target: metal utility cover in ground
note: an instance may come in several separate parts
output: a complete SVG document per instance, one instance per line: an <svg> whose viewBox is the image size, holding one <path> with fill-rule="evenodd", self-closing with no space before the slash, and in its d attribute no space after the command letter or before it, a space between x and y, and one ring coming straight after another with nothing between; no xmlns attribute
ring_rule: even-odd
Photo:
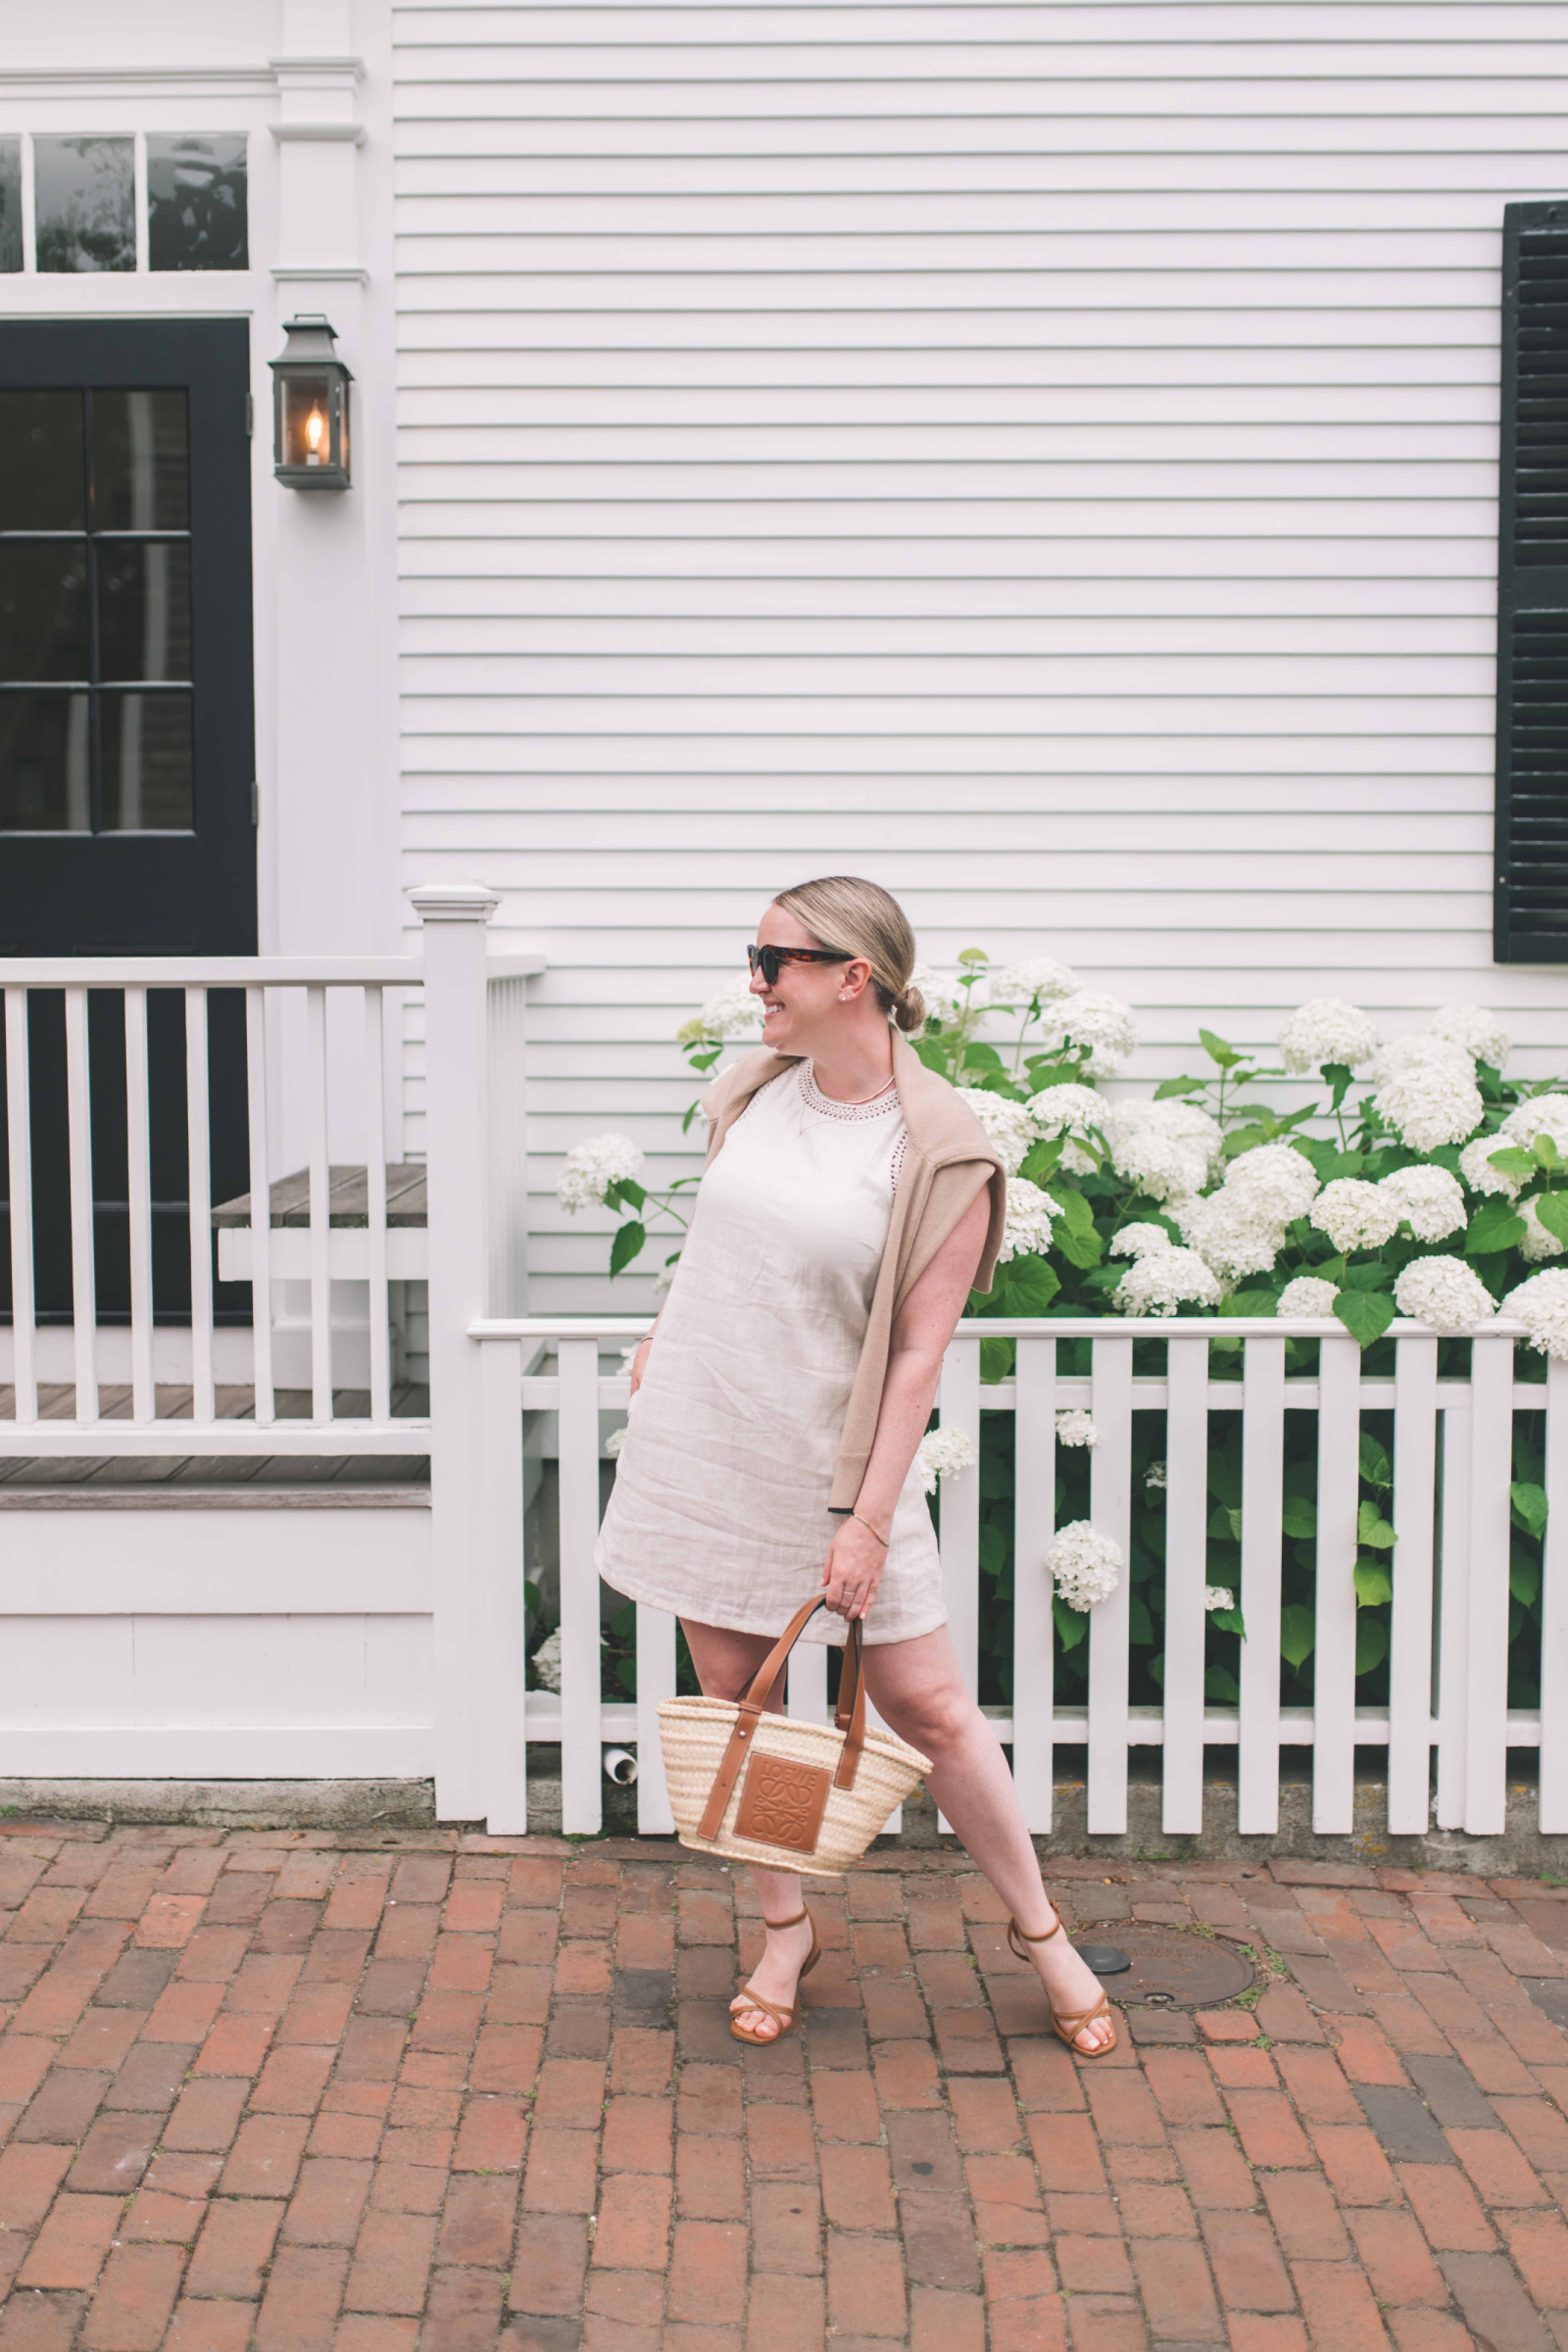
<svg viewBox="0 0 1568 2352"><path fill-rule="evenodd" d="M1117 2002L1205 2008L1231 2001L1254 1983L1255 1969L1233 1944L1186 1931L1156 1928L1142 1932L1126 1925L1122 1928L1129 1966L1114 1977Z"/></svg>

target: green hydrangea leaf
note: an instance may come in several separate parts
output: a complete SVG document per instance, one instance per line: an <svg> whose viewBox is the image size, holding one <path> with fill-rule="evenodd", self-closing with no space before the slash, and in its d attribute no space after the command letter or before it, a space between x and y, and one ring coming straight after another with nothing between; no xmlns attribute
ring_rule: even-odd
<svg viewBox="0 0 1568 2352"><path fill-rule="evenodd" d="M1216 1665L1208 1668L1204 1678L1204 1699L1223 1704L1238 1704L1240 1696L1239 1687L1235 1679L1225 1668Z"/></svg>
<svg viewBox="0 0 1568 2352"><path fill-rule="evenodd" d="M1067 1652L1074 1648L1086 1638L1088 1631L1088 1613L1071 1609L1059 1596L1053 1594L1054 1616L1062 1649Z"/></svg>
<svg viewBox="0 0 1568 2352"><path fill-rule="evenodd" d="M1301 1603L1291 1603L1282 1608L1280 1616L1280 1652L1294 1669L1298 1669L1315 1645L1315 1618L1312 1610Z"/></svg>
<svg viewBox="0 0 1568 2352"><path fill-rule="evenodd" d="M993 1385L1010 1377L1014 1365L1015 1344L1011 1339L983 1339L980 1349L981 1383Z"/></svg>
<svg viewBox="0 0 1568 2352"><path fill-rule="evenodd" d="M1292 1538L1308 1538L1315 1535L1317 1522L1315 1503L1305 1497L1289 1495L1285 1499L1282 1514L1282 1528L1285 1535Z"/></svg>
<svg viewBox="0 0 1568 2352"><path fill-rule="evenodd" d="M1373 1607L1392 1601L1393 1590L1392 1581L1385 1566L1374 1561L1358 1561L1352 1574L1359 1607Z"/></svg>
<svg viewBox="0 0 1568 2352"><path fill-rule="evenodd" d="M1383 1336L1395 1318L1396 1310L1393 1297L1385 1292L1341 1288L1333 1303L1333 1312L1363 1349Z"/></svg>
<svg viewBox="0 0 1568 2352"><path fill-rule="evenodd" d="M1536 1214L1542 1225L1559 1242L1568 1242L1568 1192L1555 1192L1539 1195L1535 1200Z"/></svg>
<svg viewBox="0 0 1568 2352"><path fill-rule="evenodd" d="M644 1225L636 1220L629 1220L621 1225L616 1231L612 1244L610 1270L612 1277L617 1274L638 1255L645 1244L647 1235Z"/></svg>
<svg viewBox="0 0 1568 2352"><path fill-rule="evenodd" d="M1376 1549L1392 1549L1396 1541L1396 1530L1382 1515L1378 1505L1370 1500L1362 1499L1358 1505L1357 1536L1358 1543Z"/></svg>
<svg viewBox="0 0 1568 2352"><path fill-rule="evenodd" d="M1363 1481L1386 1491L1392 1484L1392 1471L1388 1454L1380 1443L1371 1434L1364 1434L1360 1438L1358 1455L1360 1476Z"/></svg>
<svg viewBox="0 0 1568 2352"><path fill-rule="evenodd" d="M1370 1672L1383 1662L1389 1652L1390 1635L1387 1621L1380 1617L1361 1615L1357 1619L1355 1669L1357 1676Z"/></svg>
<svg viewBox="0 0 1568 2352"><path fill-rule="evenodd" d="M1512 1484L1510 1490L1511 1515L1515 1523L1534 1539L1544 1532L1547 1517L1547 1498L1544 1488L1537 1484L1520 1482Z"/></svg>
<svg viewBox="0 0 1568 2352"><path fill-rule="evenodd" d="M1515 1247L1523 1240L1526 1230L1525 1222L1508 1202L1496 1200L1484 1201L1470 1221L1464 1245L1466 1255L1479 1256L1504 1251Z"/></svg>

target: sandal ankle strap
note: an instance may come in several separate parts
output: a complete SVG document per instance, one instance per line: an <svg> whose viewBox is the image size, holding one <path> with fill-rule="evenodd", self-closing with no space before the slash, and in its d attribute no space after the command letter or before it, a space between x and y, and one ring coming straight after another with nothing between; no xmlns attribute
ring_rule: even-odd
<svg viewBox="0 0 1568 2352"><path fill-rule="evenodd" d="M780 1931L808 1921L810 1917L808 1908L803 1907L802 1911L791 1918L783 1921L769 1920L762 1914L762 1923L765 1929L771 1931Z"/></svg>

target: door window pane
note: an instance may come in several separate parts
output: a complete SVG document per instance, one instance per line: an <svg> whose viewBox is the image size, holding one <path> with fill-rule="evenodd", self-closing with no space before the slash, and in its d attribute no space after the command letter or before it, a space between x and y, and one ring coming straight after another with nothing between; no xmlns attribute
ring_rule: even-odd
<svg viewBox="0 0 1568 2352"><path fill-rule="evenodd" d="M194 807L191 704L188 694L104 693L100 699L102 827L105 831L191 830Z"/></svg>
<svg viewBox="0 0 1568 2352"><path fill-rule="evenodd" d="M133 541L99 540L96 550L100 676L107 680L190 680L189 543Z"/></svg>
<svg viewBox="0 0 1568 2352"><path fill-rule="evenodd" d="M0 137L0 272L21 271L24 266L21 200L22 196L21 142L19 136Z"/></svg>
<svg viewBox="0 0 1568 2352"><path fill-rule="evenodd" d="M81 530L84 526L83 402L80 390L0 390L0 530Z"/></svg>
<svg viewBox="0 0 1568 2352"><path fill-rule="evenodd" d="M21 683L49 680L86 681L91 670L87 622L85 542L61 539L0 541L0 682Z"/></svg>
<svg viewBox="0 0 1568 2352"><path fill-rule="evenodd" d="M149 265L153 270L242 270L248 268L246 144L244 136L163 136L148 134Z"/></svg>
<svg viewBox="0 0 1568 2352"><path fill-rule="evenodd" d="M133 142L127 138L37 136L34 142L37 269L41 271L81 272L135 270Z"/></svg>
<svg viewBox="0 0 1568 2352"><path fill-rule="evenodd" d="M99 390L94 393L93 525L98 530L182 530L188 528L188 491L186 395L181 389L163 390Z"/></svg>
<svg viewBox="0 0 1568 2352"><path fill-rule="evenodd" d="M84 693L33 692L0 693L0 830L87 832L90 828L88 696Z"/></svg>

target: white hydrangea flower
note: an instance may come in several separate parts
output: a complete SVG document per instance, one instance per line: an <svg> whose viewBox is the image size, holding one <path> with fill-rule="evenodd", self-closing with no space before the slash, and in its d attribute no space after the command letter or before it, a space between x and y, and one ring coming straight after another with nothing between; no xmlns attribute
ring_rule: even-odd
<svg viewBox="0 0 1568 2352"><path fill-rule="evenodd" d="M1231 1611L1235 1606L1234 1592L1230 1589L1211 1586L1204 1586L1204 1606L1205 1612L1217 1610Z"/></svg>
<svg viewBox="0 0 1568 2352"><path fill-rule="evenodd" d="M1525 1324L1532 1348L1556 1360L1568 1360L1568 1269L1555 1268L1529 1276L1504 1297L1501 1312Z"/></svg>
<svg viewBox="0 0 1568 2352"><path fill-rule="evenodd" d="M991 1004L997 1005L1026 1005L1037 999L1043 1004L1074 996L1080 991L1079 978L1069 967L1051 956L1019 961L999 967L988 974L988 997Z"/></svg>
<svg viewBox="0 0 1568 2352"><path fill-rule="evenodd" d="M1530 1149L1542 1135L1549 1138L1563 1158L1568 1159L1568 1094L1550 1092L1520 1102L1503 1119L1499 1136L1492 1146L1496 1150L1504 1141Z"/></svg>
<svg viewBox="0 0 1568 2352"><path fill-rule="evenodd" d="M1233 1282L1250 1274L1271 1272L1286 1239L1284 1225L1258 1210L1227 1186L1206 1198L1168 1204L1191 1250L1197 1252L1215 1274Z"/></svg>
<svg viewBox="0 0 1568 2352"><path fill-rule="evenodd" d="M1378 1185L1359 1178L1337 1178L1326 1184L1309 1210L1310 1222L1341 1251L1380 1248L1396 1231L1400 1216L1397 1202Z"/></svg>
<svg viewBox="0 0 1568 2352"><path fill-rule="evenodd" d="M1291 1145L1275 1143L1253 1147L1229 1164L1222 1189L1257 1215L1285 1225L1307 1213L1319 1190L1319 1180L1309 1160Z"/></svg>
<svg viewBox="0 0 1568 2352"><path fill-rule="evenodd" d="M1564 1245L1540 1221L1537 1199L1533 1198L1518 1204L1518 1213L1525 1222L1526 1232L1519 1245L1523 1255L1528 1262L1537 1263L1564 1255Z"/></svg>
<svg viewBox="0 0 1568 2352"><path fill-rule="evenodd" d="M1399 1221L1408 1225L1414 1238L1424 1241L1439 1241L1465 1227L1468 1218L1461 1184L1446 1169L1433 1165L1418 1165L1396 1171L1381 1180L1377 1189L1396 1205Z"/></svg>
<svg viewBox="0 0 1568 2352"><path fill-rule="evenodd" d="M1046 1191L1028 1180L1013 1176L1007 1183L1004 1238L998 1255L999 1263L1007 1263L1018 1255L1047 1253L1053 1243L1053 1219L1060 1213L1059 1205Z"/></svg>
<svg viewBox="0 0 1568 2352"><path fill-rule="evenodd" d="M1108 1108L1106 1102L1094 1089L1072 1082L1045 1089L1031 1098L1027 1106L1039 1134L1045 1138L1066 1137L1058 1164L1065 1173L1077 1175L1091 1174L1099 1164L1095 1155L1072 1138L1069 1129L1081 1132L1097 1129L1103 1131Z"/></svg>
<svg viewBox="0 0 1568 2352"><path fill-rule="evenodd" d="M1168 1490L1168 1462L1161 1459L1151 1462L1145 1474L1144 1483L1147 1491L1159 1492Z"/></svg>
<svg viewBox="0 0 1568 2352"><path fill-rule="evenodd" d="M1299 1318L1319 1318L1332 1315L1339 1289L1334 1283L1320 1277L1298 1276L1287 1284L1278 1300L1277 1313L1281 1319Z"/></svg>
<svg viewBox="0 0 1568 2352"><path fill-rule="evenodd" d="M1105 1105L1102 1123L1116 1171L1148 1198L1163 1202L1199 1193L1219 1169L1223 1154L1223 1134L1216 1121L1199 1106L1174 1101L1156 1102L1137 1097Z"/></svg>
<svg viewBox="0 0 1568 2352"><path fill-rule="evenodd" d="M1108 1244L1108 1254L1113 1257L1143 1258L1156 1251L1170 1250L1175 1246L1164 1227L1150 1222L1135 1222L1119 1230Z"/></svg>
<svg viewBox="0 0 1568 2352"><path fill-rule="evenodd" d="M1354 1067L1377 1052L1380 1040L1374 1024L1364 1011L1338 999L1314 999L1298 1007L1283 1024L1278 1041L1283 1065L1291 1074L1303 1075L1331 1062Z"/></svg>
<svg viewBox="0 0 1568 2352"><path fill-rule="evenodd" d="M1467 1139L1481 1123L1486 1108L1475 1082L1473 1058L1461 1046L1426 1034L1397 1040L1379 1054L1373 1071L1377 1110L1408 1148L1423 1152Z"/></svg>
<svg viewBox="0 0 1568 2352"><path fill-rule="evenodd" d="M1398 1313L1441 1330L1463 1330L1492 1319L1496 1313L1495 1302L1476 1273L1460 1259L1450 1255L1433 1255L1414 1260L1398 1275L1394 1291Z"/></svg>
<svg viewBox="0 0 1568 2352"><path fill-rule="evenodd" d="M1035 1124L1026 1106L989 1090L971 1087L960 1087L956 1090L959 1099L974 1111L999 1154L1008 1178L1015 1176L1036 1137Z"/></svg>
<svg viewBox="0 0 1568 2352"><path fill-rule="evenodd" d="M1499 1069L1505 1063L1511 1049L1511 1040L1494 1014L1487 1008L1473 1004L1451 1004L1440 1008L1429 1020L1427 1034L1458 1046L1474 1058Z"/></svg>
<svg viewBox="0 0 1568 2352"><path fill-rule="evenodd" d="M964 1006L967 994L959 985L960 974L939 970L918 960L912 968L909 985L918 991L923 1001L927 1016L947 1021L956 1019Z"/></svg>
<svg viewBox="0 0 1568 2352"><path fill-rule="evenodd" d="M1224 1294L1214 1273L1195 1250L1172 1248L1147 1255L1128 1268L1115 1289L1111 1302L1124 1314L1167 1318L1176 1313L1179 1305L1214 1306L1220 1303Z"/></svg>
<svg viewBox="0 0 1568 2352"><path fill-rule="evenodd" d="M1070 1448L1093 1448L1098 1445L1100 1434L1091 1413L1079 1410L1058 1411L1055 1421L1055 1436L1057 1444Z"/></svg>
<svg viewBox="0 0 1568 2352"><path fill-rule="evenodd" d="M760 1034L762 1017L759 1001L751 992L750 974L740 974L705 1003L700 1012L689 1019L677 1030L677 1042L685 1045L705 1040L725 1041Z"/></svg>
<svg viewBox="0 0 1568 2352"><path fill-rule="evenodd" d="M1504 1131L1496 1134L1480 1136L1464 1147L1460 1154L1460 1169L1464 1180L1471 1190L1480 1194L1516 1199L1526 1179L1510 1175L1491 1165L1491 1155L1500 1150L1518 1147L1520 1139L1512 1138Z"/></svg>
<svg viewBox="0 0 1568 2352"><path fill-rule="evenodd" d="M560 1694L562 1688L562 1629L558 1626L543 1642L533 1655L531 1664L536 1687Z"/></svg>
<svg viewBox="0 0 1568 2352"><path fill-rule="evenodd" d="M611 1458L618 1457L623 1447L628 1432L624 1424L612 1431L606 1442L605 1450L606 1455Z"/></svg>
<svg viewBox="0 0 1568 2352"><path fill-rule="evenodd" d="M978 1459L977 1449L971 1440L958 1429L939 1429L926 1433L915 1452L913 1465L919 1474L926 1494L934 1494L939 1480L953 1477L971 1467Z"/></svg>
<svg viewBox="0 0 1568 2352"><path fill-rule="evenodd" d="M1116 1592L1124 1565L1122 1552L1114 1540L1097 1530L1090 1521L1074 1521L1058 1530L1046 1555L1045 1568L1053 1580L1054 1593L1073 1609L1084 1613Z"/></svg>
<svg viewBox="0 0 1568 2352"><path fill-rule="evenodd" d="M1137 1034L1130 1006L1098 991L1080 990L1064 999L1054 999L1043 1014L1048 1035L1055 1042L1070 1043L1091 1050L1088 1066L1097 1077L1111 1077L1136 1048Z"/></svg>
<svg viewBox="0 0 1568 2352"><path fill-rule="evenodd" d="M558 1198L564 1210L573 1214L589 1204L603 1204L611 1183L639 1178L644 1164L644 1152L629 1138L612 1133L589 1139L569 1150L558 1186Z"/></svg>

